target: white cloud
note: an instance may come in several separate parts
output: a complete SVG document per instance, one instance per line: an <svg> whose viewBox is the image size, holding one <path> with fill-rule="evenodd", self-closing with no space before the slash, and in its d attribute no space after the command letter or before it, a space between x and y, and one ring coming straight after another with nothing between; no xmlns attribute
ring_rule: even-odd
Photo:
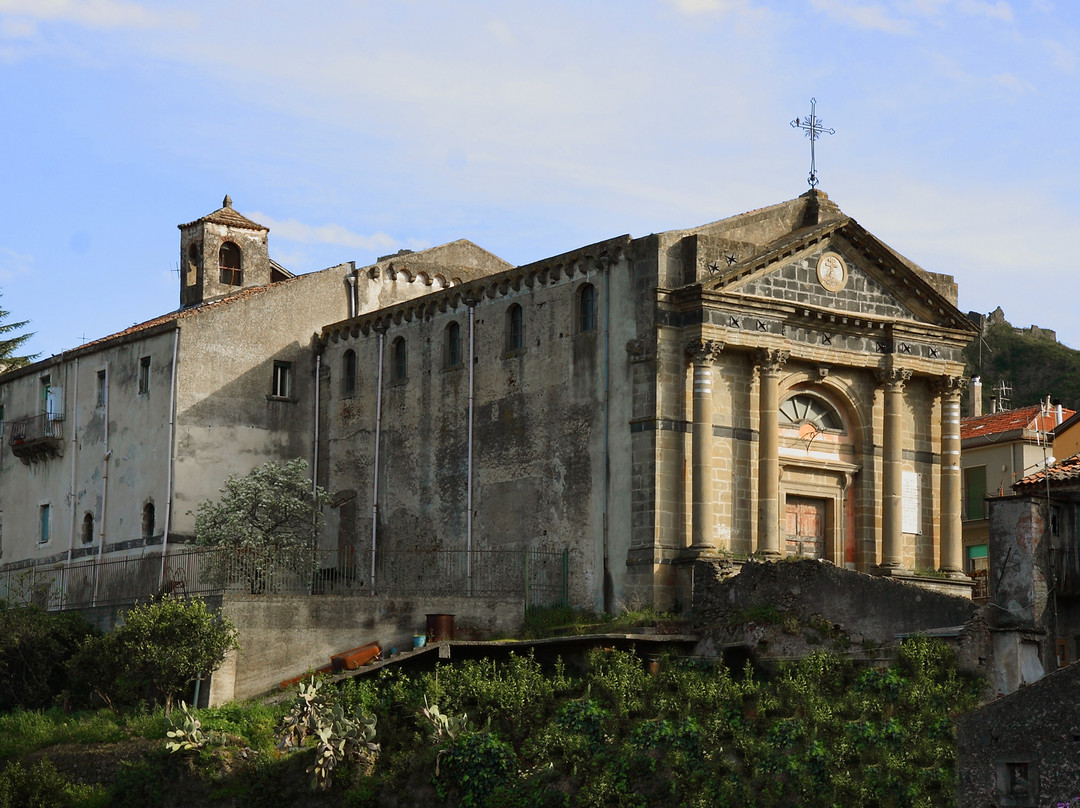
<svg viewBox="0 0 1080 808"><path fill-rule="evenodd" d="M34 258L31 254L18 253L6 247L0 247L0 280L7 280L16 275L30 272L33 268Z"/></svg>
<svg viewBox="0 0 1080 808"><path fill-rule="evenodd" d="M38 30L35 22L31 20L23 18L16 19L8 18L0 18L0 37L7 39L32 39Z"/></svg>
<svg viewBox="0 0 1080 808"><path fill-rule="evenodd" d="M873 30L896 34L911 34L914 29L909 21L894 16L886 6L881 3L861 3L850 0L810 0L813 8L828 15L838 22L860 29Z"/></svg>
<svg viewBox="0 0 1080 808"><path fill-rule="evenodd" d="M1051 57L1051 63L1058 69L1066 73L1073 74L1077 72L1078 57L1076 51L1067 47L1059 42L1051 40L1045 40L1043 43L1044 47Z"/></svg>
<svg viewBox="0 0 1080 808"><path fill-rule="evenodd" d="M960 0L957 6L958 10L964 13L975 15L982 15L1008 22L1013 22L1013 13L1010 4L1004 0L998 0L998 2L985 2L985 0Z"/></svg>
<svg viewBox="0 0 1080 808"><path fill-rule="evenodd" d="M1035 91L1034 86L1019 77L1009 73L1001 73L991 77L993 82L1002 88L1016 95L1024 94Z"/></svg>
<svg viewBox="0 0 1080 808"><path fill-rule="evenodd" d="M750 4L744 0L667 0L668 3L681 13L693 16L704 14L726 14L731 12L750 11Z"/></svg>
<svg viewBox="0 0 1080 808"><path fill-rule="evenodd" d="M120 28L125 27L145 28L158 26L162 20L160 16L135 3L124 0L0 0L0 13L26 19L48 22L67 22L93 28Z"/></svg>
<svg viewBox="0 0 1080 808"><path fill-rule="evenodd" d="M295 219L276 220L260 212L252 212L250 218L269 227L276 237L299 243L332 244L368 250L383 250L397 246L397 241L392 237L384 233L366 235L355 233L338 224L312 225L303 223Z"/></svg>

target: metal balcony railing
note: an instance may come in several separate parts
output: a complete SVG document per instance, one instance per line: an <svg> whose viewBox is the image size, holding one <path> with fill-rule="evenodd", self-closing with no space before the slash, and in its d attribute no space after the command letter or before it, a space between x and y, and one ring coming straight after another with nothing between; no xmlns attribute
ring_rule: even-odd
<svg viewBox="0 0 1080 808"><path fill-rule="evenodd" d="M62 419L55 413L44 413L12 421L7 424L8 442L14 455L25 463L34 462L61 454L64 435Z"/></svg>

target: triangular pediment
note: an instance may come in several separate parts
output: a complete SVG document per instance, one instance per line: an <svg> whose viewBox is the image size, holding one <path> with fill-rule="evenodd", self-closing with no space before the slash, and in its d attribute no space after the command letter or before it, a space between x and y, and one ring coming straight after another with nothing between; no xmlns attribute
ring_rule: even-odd
<svg viewBox="0 0 1080 808"><path fill-rule="evenodd" d="M701 285L703 290L785 304L795 304L815 309L878 320L897 321L972 330L970 322L934 284L939 279L907 261L851 219L845 218L799 230L773 242L763 250L723 267Z"/></svg>

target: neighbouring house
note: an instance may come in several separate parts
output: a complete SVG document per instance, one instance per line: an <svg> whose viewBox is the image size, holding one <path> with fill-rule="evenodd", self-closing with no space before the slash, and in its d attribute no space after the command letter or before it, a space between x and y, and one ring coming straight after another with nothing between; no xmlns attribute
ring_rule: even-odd
<svg viewBox="0 0 1080 808"><path fill-rule="evenodd" d="M169 548L181 548L193 538L193 512L202 500L215 496L228 474L245 473L262 462L315 456L315 356L312 337L324 324L508 267L504 262L464 241L408 256L440 268L423 279L360 271L351 263L296 277L268 257L268 229L237 212L227 196L221 209L180 227L180 309L0 376L0 417L3 421L4 452L0 453L0 584L10 584L18 571L51 572L57 589L47 594L50 603L84 604L114 601L130 592L130 581L102 574L84 562L137 558L148 563L122 567L124 577L139 577L147 595L159 586L166 566L158 561Z"/></svg>
<svg viewBox="0 0 1080 808"><path fill-rule="evenodd" d="M987 498L1011 493L1013 483L1060 457L1059 444L1080 435L1071 428L1079 422L1074 411L1047 403L967 417L961 420L961 464L963 471L963 535L965 571L976 577L980 584L978 596L985 597L985 577L987 572L990 523ZM971 400L976 403L981 397L977 392L978 379L973 379Z"/></svg>
<svg viewBox="0 0 1080 808"><path fill-rule="evenodd" d="M1012 665L999 665L998 692L1006 693L1037 680L1045 673L1080 659L1080 501L1080 455L1073 456L1015 482L1012 496L989 498L989 597L995 628L995 655L1001 660L1013 660Z"/></svg>

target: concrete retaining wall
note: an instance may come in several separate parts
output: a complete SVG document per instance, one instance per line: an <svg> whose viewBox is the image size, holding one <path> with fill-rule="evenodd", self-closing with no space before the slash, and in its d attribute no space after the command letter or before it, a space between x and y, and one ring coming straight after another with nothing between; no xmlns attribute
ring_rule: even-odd
<svg viewBox="0 0 1080 808"><path fill-rule="evenodd" d="M404 598L364 598L289 596L225 597L221 612L237 626L241 651L232 654L212 677L209 700L211 706L259 695L275 688L280 681L329 664L330 656L375 640L385 651L393 647L402 650L412 647L413 635L425 633L427 614L455 614L455 635L458 639L518 635L524 616L524 603L522 599Z"/></svg>

